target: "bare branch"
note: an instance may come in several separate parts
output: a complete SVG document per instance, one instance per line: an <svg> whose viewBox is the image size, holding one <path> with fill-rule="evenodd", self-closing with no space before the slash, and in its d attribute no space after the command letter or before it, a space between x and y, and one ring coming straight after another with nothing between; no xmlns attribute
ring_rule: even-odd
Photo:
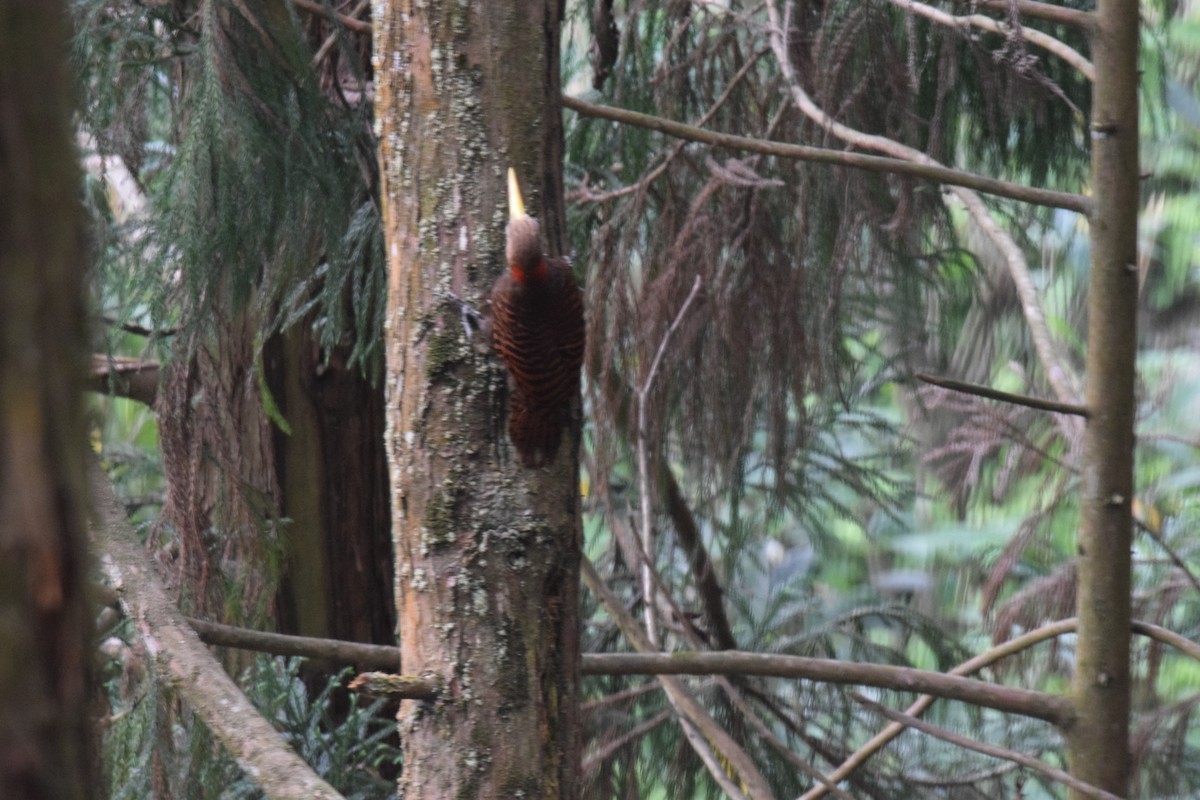
<svg viewBox="0 0 1200 800"><path fill-rule="evenodd" d="M1171 646L1193 659L1200 661L1200 645L1179 634L1157 625L1145 621L1133 620L1131 624L1133 631Z"/></svg>
<svg viewBox="0 0 1200 800"><path fill-rule="evenodd" d="M1016 7L1019 15L1070 26L1089 32L1094 28L1094 21L1092 13L1034 0L1015 0ZM969 5L1000 11L1008 11L1014 2L1013 0L969 0Z"/></svg>
<svg viewBox="0 0 1200 800"><path fill-rule="evenodd" d="M400 650L396 647L281 634L254 630L220 624L195 618L187 618L187 622L197 633L203 642L213 645L238 648L290 657L295 656L326 661L341 665L350 665L362 670L371 669L393 671L400 666Z"/></svg>
<svg viewBox="0 0 1200 800"><path fill-rule="evenodd" d="M941 698L959 700L980 706L1048 721L1062 727L1069 725L1075 715L1070 701L1056 695L994 684L974 679L905 667L809 657L733 651L716 652L632 653L591 654L588 667L610 674L685 674L698 675L721 674L764 675L777 677L800 678L828 683L873 686L898 691L928 693Z"/></svg>
<svg viewBox="0 0 1200 800"><path fill-rule="evenodd" d="M972 658L950 671L949 675L964 676L969 675L1003 658L1021 651L1033 645L1075 630L1076 619L1072 618L1044 626L996 646ZM904 730L906 726L894 721L847 758L829 777L829 781L840 782ZM927 693L916 700L906 711L906 715L917 716L923 713L936 699ZM825 794L826 786L815 786L803 795L799 800L816 800Z"/></svg>
<svg viewBox="0 0 1200 800"><path fill-rule="evenodd" d="M689 743L704 762L713 778L732 798L773 798L772 793L766 781L748 755L708 713L679 679L669 674L659 674L659 679L669 700L679 716ZM649 641L620 601L603 582L590 560L584 557L581 564L581 571L584 581L635 648L644 653L653 649ZM714 748L728 763L745 789L744 793L730 778L715 756ZM669 659L670 655L654 654Z"/></svg>
<svg viewBox="0 0 1200 800"><path fill-rule="evenodd" d="M396 647L255 631L187 617L188 624L196 630L201 641L211 644L285 656L298 656L364 668L389 669L398 664L400 650ZM996 646L967 661L946 674L954 676L969 675L1003 658L1021 651L1043 640L1075 631L1076 618L1069 618L1042 627ZM1133 631L1174 647L1190 657L1200 660L1200 645L1161 626L1135 620L1132 624ZM584 653L582 657L581 675L640 674L665 674L657 670L642 672L628 668L630 664L612 661L609 654ZM763 664L743 664L729 663L726 669L705 669L701 673L680 668L679 673L738 675L750 674L774 677L795 677L795 667L784 664L778 672ZM584 705L596 705L602 702L616 702L653 690L657 685L645 684ZM98 585L91 590L107 597L113 592L108 586ZM701 660L721 653L693 653L688 655ZM918 714L929 705L927 701L918 711L912 707L905 713ZM762 655L762 658L790 658L794 657ZM757 655L733 652L733 655Z"/></svg>
<svg viewBox="0 0 1200 800"><path fill-rule="evenodd" d="M156 401L160 375L160 364L156 361L113 356L93 355L91 369L85 384L87 390L103 394L109 394L137 401L152 407Z"/></svg>
<svg viewBox="0 0 1200 800"><path fill-rule="evenodd" d="M857 168L875 172L905 175L951 186L970 188L984 193L1038 205L1069 210L1086 215L1091 213L1091 199L1082 195L1024 186L945 167L926 157L923 162L912 159L890 158L810 146L767 141L713 131L633 111L589 103L580 99L564 95L562 99L564 106L586 116L611 120L656 131L679 138L731 149L785 158Z"/></svg>
<svg viewBox="0 0 1200 800"><path fill-rule="evenodd" d="M1039 760L1013 750L962 737L909 715L889 709L856 693L851 693L851 697L861 705L889 719L960 747L987 755L991 757L1016 763L1038 772L1057 782L1064 784L1089 796L1106 800L1122 800L1118 796L1077 779L1068 773L1053 767Z"/></svg>
<svg viewBox="0 0 1200 800"><path fill-rule="evenodd" d="M340 800L341 795L314 773L283 740L279 733L262 717L193 632L157 578L154 567L140 545L106 475L94 461L90 466L90 484L98 519L91 528L102 571L120 594L122 608L133 621L160 671L170 675L172 688L188 703L244 770L271 800L312 799Z"/></svg>
<svg viewBox="0 0 1200 800"><path fill-rule="evenodd" d="M382 644L367 644L251 630L188 617L187 622L205 643L284 656L299 656L362 668L392 669L400 662L400 648ZM735 651L665 655L665 661L681 660L675 669L656 667L643 670L639 663L618 661L617 655L598 652L583 652L581 671L583 675L678 674L763 675L775 678L797 678L797 667L785 661L799 656L776 656ZM997 645L950 670L949 675L968 675L1046 639L1075 631L1075 617L1049 624ZM1148 621L1133 620L1133 632L1157 639L1200 661L1200 644ZM652 690L655 686L648 684L625 690L605 699L612 702ZM777 671L770 662L738 660L749 656L766 660L782 657ZM723 655L735 656L717 669L707 656L718 658ZM701 669L694 669L684 664L695 664L697 660L705 663ZM919 714L919 710L909 708L906 714ZM804 673L801 678L820 679Z"/></svg>
<svg viewBox="0 0 1200 800"><path fill-rule="evenodd" d="M668 515L673 521L677 539L688 557L692 576L696 583L698 595L703 603L715 649L724 650L736 650L737 644L724 606L724 592L717 577L713 563L705 547L695 518L687 504L677 480L669 469L662 469Z"/></svg>
<svg viewBox="0 0 1200 800"><path fill-rule="evenodd" d="M1003 22L985 15L975 14L956 16L934 7L914 0L890 0L894 5L925 17L940 24L951 27L973 27L1007 36L1012 33L1012 28ZM1095 72L1092 64L1079 52L1062 41L1042 31L1022 26L1018 32L1025 40L1057 56L1075 68L1089 80L1093 80Z"/></svg>
<svg viewBox="0 0 1200 800"><path fill-rule="evenodd" d="M1089 417L1090 413L1086 406L1063 403L997 390L983 385L959 381L918 372L915 377L922 382L961 393L983 397L1025 407L1084 417Z"/></svg>

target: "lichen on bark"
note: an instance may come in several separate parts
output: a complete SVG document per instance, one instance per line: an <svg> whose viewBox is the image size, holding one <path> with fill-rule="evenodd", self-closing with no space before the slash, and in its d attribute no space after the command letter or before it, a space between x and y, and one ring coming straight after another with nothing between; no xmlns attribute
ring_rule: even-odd
<svg viewBox="0 0 1200 800"><path fill-rule="evenodd" d="M383 165L389 294L386 322L389 458L403 673L437 675L447 688L435 705L406 702L400 712L406 764L400 787L404 797L510 797L517 786L528 797L577 797L578 567L579 563L578 436L547 469L524 470L507 442L504 421L505 375L478 332L469 334L446 301L452 295L479 307L503 266L506 168L512 163L530 189L530 209L542 219L553 252L561 240L561 166L552 155L561 152L557 76L545 64L557 62L558 2L489 4L377 2L377 119Z"/></svg>

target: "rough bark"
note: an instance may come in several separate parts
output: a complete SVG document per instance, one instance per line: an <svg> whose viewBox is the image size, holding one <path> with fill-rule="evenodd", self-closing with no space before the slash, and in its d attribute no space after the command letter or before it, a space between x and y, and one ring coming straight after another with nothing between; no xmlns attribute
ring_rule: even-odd
<svg viewBox="0 0 1200 800"><path fill-rule="evenodd" d="M1092 56L1096 69L1091 127L1093 187L1096 208L1091 220L1091 270L1088 304L1087 386L1086 401L1090 413L1085 436L1081 484L1077 603L1079 622L1077 659L1072 691L1079 718L1068 734L1068 756L1072 774L1086 782L1124 797L1129 783L1131 556L1136 339L1138 170L1138 5L1136 0L1101 0L1095 13ZM1072 789L1072 798L1084 796Z"/></svg>
<svg viewBox="0 0 1200 800"><path fill-rule="evenodd" d="M178 558L170 563L173 584L182 588L180 604L192 613L207 616L219 613L224 621L258 624L272 612L276 577L268 571L269 551L278 548L276 524L281 517L272 424L264 406L255 361L259 323L250 311L221 310L220 334L201 344L182 336L175 344L175 357L165 366L156 406L167 493L160 523L178 542Z"/></svg>
<svg viewBox="0 0 1200 800"><path fill-rule="evenodd" d="M530 212L541 220L552 256L562 252L561 138L558 70L559 4L554 0L474 4L396 1L377 4L377 114L384 168L385 230L390 265L387 320L389 447L403 672L433 675L448 688L436 705L405 701L400 713L406 760L400 788L405 798L480 797L572 798L577 796L578 565L580 540L577 419L572 423L572 447L561 447L554 463L543 469L522 469L504 433L504 377L483 333L472 333L448 292L478 305L504 266L505 170L510 164L519 172Z"/></svg>
<svg viewBox="0 0 1200 800"><path fill-rule="evenodd" d="M71 132L70 79L66 69L67 26L61 4L28 0L0 1L0 186L5 194L0 204L0 450L0 798L71 800L90 796L87 720L88 621L84 602L86 499L86 440L81 401L84 371L83 216L78 205L80 178Z"/></svg>

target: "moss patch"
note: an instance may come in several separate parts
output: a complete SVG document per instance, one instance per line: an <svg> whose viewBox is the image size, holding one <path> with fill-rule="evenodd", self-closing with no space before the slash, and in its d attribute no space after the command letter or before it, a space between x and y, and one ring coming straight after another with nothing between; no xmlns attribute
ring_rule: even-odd
<svg viewBox="0 0 1200 800"><path fill-rule="evenodd" d="M451 367L463 361L466 355L466 350L460 337L452 326L448 325L446 330L434 335L427 346L425 357L425 375L427 380L432 383L445 376Z"/></svg>

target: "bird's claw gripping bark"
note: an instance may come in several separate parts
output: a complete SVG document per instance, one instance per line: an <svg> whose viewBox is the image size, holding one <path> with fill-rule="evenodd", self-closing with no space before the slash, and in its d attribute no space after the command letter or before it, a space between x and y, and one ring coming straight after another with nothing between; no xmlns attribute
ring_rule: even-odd
<svg viewBox="0 0 1200 800"><path fill-rule="evenodd" d="M443 301L457 306L460 312L465 338L470 339L483 328L485 320L484 315L472 304L466 301L453 292L443 292L442 297Z"/></svg>

